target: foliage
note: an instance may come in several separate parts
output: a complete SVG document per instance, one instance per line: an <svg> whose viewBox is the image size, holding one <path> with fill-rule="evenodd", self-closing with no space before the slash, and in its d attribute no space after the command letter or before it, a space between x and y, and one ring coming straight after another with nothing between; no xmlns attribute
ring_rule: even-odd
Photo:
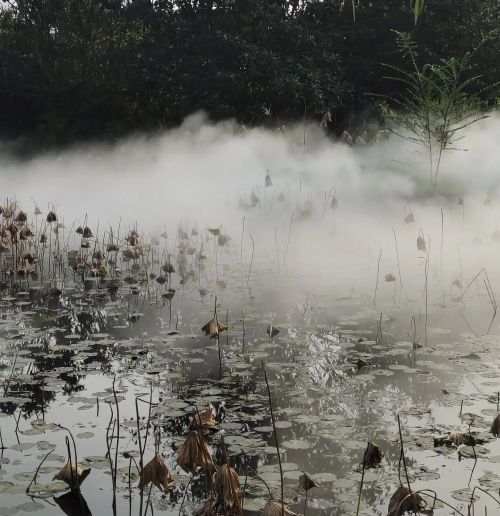
<svg viewBox="0 0 500 516"><path fill-rule="evenodd" d="M393 122L396 128L393 132L403 129L402 136L427 149L431 184L436 187L441 163L444 151L454 149L457 142L462 139L461 132L467 127L481 119L486 117L484 107L480 99L480 91L478 87L480 76L470 75L472 54L468 53L461 57L451 57L434 64L425 64L420 67L417 63L418 54L415 42L408 34L396 33L398 43L404 58L410 62L410 71L391 65L386 66L397 75L388 78L404 85L404 93L397 98L392 98L388 104L383 105L383 112L386 118Z"/></svg>
<svg viewBox="0 0 500 516"><path fill-rule="evenodd" d="M232 118L245 125L262 124L273 126L305 118L320 121L327 110L333 115L329 128L340 135L345 128L352 132L372 112L373 104L367 93L387 93L380 62L397 65L399 57L391 33L392 29L413 33L424 58L431 62L453 55L462 55L489 35L489 43L483 47L476 62L481 69L476 73L494 82L500 78L498 58L500 6L497 0L463 0L459 10L451 0L410 2L406 0L358 1L353 12L339 0L0 0L0 137L11 139L26 136L43 144L116 136L136 130L153 130L175 125L195 111L203 110L214 120ZM390 95L400 94L401 85L394 83Z"/></svg>

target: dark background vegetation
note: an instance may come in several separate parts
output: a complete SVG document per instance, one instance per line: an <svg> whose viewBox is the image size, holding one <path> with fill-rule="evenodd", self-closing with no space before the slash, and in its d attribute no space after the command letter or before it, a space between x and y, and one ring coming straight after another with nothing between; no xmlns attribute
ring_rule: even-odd
<svg viewBox="0 0 500 516"><path fill-rule="evenodd" d="M155 130L177 125L189 114L203 109L212 120L232 118L247 126L264 125L275 126L304 118L320 121L326 110L333 114L329 130L339 135L345 128L355 133L367 117L373 115L374 94L397 95L402 84L383 78L388 73L382 62L402 66L402 57L398 50L392 30L411 32L418 45L421 62L432 62L476 49L474 73L483 74L484 85L500 81L500 0L427 0L423 14L415 27L410 0L359 0L354 21L351 0L346 0L343 9L339 0L27 0L10 1L0 0L0 137L5 140L22 138L45 145L114 137L138 130Z"/></svg>

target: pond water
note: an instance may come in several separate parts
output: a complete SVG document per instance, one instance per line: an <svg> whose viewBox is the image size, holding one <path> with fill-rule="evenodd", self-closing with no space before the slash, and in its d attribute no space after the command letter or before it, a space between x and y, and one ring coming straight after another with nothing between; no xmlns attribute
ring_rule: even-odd
<svg viewBox="0 0 500 516"><path fill-rule="evenodd" d="M405 284L395 268L393 277L387 277L386 262L373 260L359 287L347 268L327 275L330 264L324 255L307 270L296 266L307 235L328 221L316 217L296 223L286 245L271 245L272 238L243 239L236 233L227 241L214 231L178 226L167 239L129 230L84 238L72 228L46 228L51 240L40 245L40 222L32 224L36 234L1 254L0 344L3 391L0 399L2 448L0 456L0 515L23 514L193 514L211 495L210 479L203 471L193 477L176 463L194 414L211 407L218 425L215 429L201 431L218 466L224 462L224 449L244 488L244 513L259 515L270 496L281 499L281 479L264 369L268 378L282 469L286 507L300 515L357 514L367 514L386 515L393 492L409 480L413 490L427 490L427 509L434 507L434 514L469 514L474 485L491 493L475 490L473 507L481 514L497 514L500 483L500 444L489 431L498 410L499 375L498 326L486 271L471 283L432 281L423 290L421 282L428 250L416 249L416 225L402 223L401 235L408 235L418 261L400 263L407 276ZM141 445L146 465L157 450L164 458L174 482L170 489L138 488ZM75 440L79 464L92 468L77 497L61 480L52 480L66 462L69 430ZM475 446L435 446L434 438L458 431L476 438ZM365 470L361 486L363 456L368 442L377 443L384 455L378 467ZM226 327L215 339L203 333L201 328L214 317ZM302 472L307 472L318 485L305 494L297 485ZM256 227L265 227L265 217L247 212ZM21 255L35 252L39 262L30 265ZM402 439L408 477L400 462ZM116 477L116 506L113 510L113 470ZM271 340L267 330L270 325L280 330ZM20 231L29 222L15 222ZM35 482L27 489L40 463ZM442 500L433 502L431 490Z"/></svg>

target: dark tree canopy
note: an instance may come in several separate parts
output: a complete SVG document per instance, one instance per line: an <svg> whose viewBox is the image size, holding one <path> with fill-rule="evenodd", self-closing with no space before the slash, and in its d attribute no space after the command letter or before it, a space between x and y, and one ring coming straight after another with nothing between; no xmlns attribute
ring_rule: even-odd
<svg viewBox="0 0 500 516"><path fill-rule="evenodd" d="M135 130L152 130L176 125L189 114L203 109L213 120L233 118L246 125L265 124L274 125L307 117L319 121L327 110L332 114L331 129L338 132L354 126L371 112L375 94L397 94L398 85L386 81L383 63L401 65L401 60L392 30L411 32L419 46L421 58L430 62L476 50L475 72L484 75L485 84L500 80L499 58L500 4L497 0L426 0L424 11L415 27L410 0L360 0L353 14L351 3L337 0L22 0L0 2L0 88L2 93L0 131L3 138L29 137L42 143L56 143L122 135Z"/></svg>

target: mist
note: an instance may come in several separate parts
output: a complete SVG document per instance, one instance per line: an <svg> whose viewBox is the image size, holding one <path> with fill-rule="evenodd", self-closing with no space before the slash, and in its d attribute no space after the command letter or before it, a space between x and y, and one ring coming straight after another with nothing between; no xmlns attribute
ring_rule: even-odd
<svg viewBox="0 0 500 516"><path fill-rule="evenodd" d="M86 220L90 227L136 227L145 234L158 235L166 230L173 248L177 226L220 227L232 238L227 253L238 253L242 239L246 263L250 254L248 233L255 239L255 253L272 268L283 270L286 255L286 268L304 276L304 282L316 276L346 289L357 287L372 292L379 255L381 290L389 296L393 288L383 284L384 274L398 274L394 235L397 234L402 281L421 289L424 255L417 253L416 240L420 230L429 246L429 275L443 288L460 275L464 281L484 266L493 278L500 278L496 257L499 244L495 241L499 215L496 197L499 183L498 164L500 156L496 141L500 132L500 116L495 114L470 127L460 143L465 150L446 151L437 191L430 186L424 150L412 147L408 141L394 136L376 144L351 146L333 141L317 126L296 125L283 132L255 128L243 130L231 121L212 124L201 113L188 118L179 128L155 136L135 135L112 145L100 144L39 155L33 159L4 162L1 167L2 197L16 200L30 213L37 204L44 213L52 204L68 230ZM411 224L403 222L411 210L416 221ZM273 186L265 187L266 170L270 175ZM252 193L259 203L251 208Z"/></svg>

